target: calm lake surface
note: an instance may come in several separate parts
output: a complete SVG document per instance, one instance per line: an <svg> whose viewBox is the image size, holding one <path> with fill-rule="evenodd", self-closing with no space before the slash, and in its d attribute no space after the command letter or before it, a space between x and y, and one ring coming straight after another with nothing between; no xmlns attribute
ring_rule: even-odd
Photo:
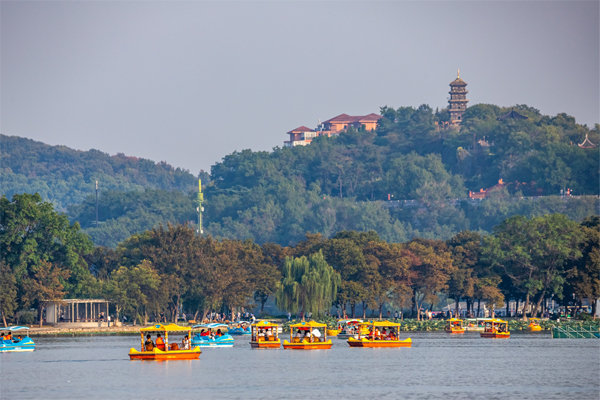
<svg viewBox="0 0 600 400"><path fill-rule="evenodd" d="M381 349L350 348L344 340L333 339L334 345L331 350L311 351L269 350L251 350L248 337L237 337L233 348L203 350L199 360L167 361L129 361L127 354L130 347L139 347L139 336L34 337L38 348L32 353L0 354L0 399L169 399L281 399L348 399L352 398L423 399L600 399L600 340L552 340L549 333L517 333L507 340L481 339L478 333L450 336L442 332L414 333L408 335L403 331L402 338L410 336L413 340L413 348Z"/></svg>

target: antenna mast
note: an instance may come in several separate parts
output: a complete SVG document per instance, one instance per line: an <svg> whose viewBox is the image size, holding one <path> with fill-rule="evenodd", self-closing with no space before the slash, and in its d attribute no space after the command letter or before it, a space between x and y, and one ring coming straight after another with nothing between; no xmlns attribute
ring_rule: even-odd
<svg viewBox="0 0 600 400"><path fill-rule="evenodd" d="M199 179L199 184L198 201L198 205L197 209L198 213L198 227L197 232L199 235L203 234L202 223L202 213L204 210L202 204L203 200L203 196L201 183L201 179Z"/></svg>

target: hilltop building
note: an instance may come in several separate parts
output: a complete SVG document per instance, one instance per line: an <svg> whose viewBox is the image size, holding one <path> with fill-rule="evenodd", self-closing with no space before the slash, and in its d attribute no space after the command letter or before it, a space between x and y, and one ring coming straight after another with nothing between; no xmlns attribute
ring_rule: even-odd
<svg viewBox="0 0 600 400"><path fill-rule="evenodd" d="M577 145L581 148L588 149L597 147L597 145L591 142L588 138L588 134L586 134L585 140L581 143Z"/></svg>
<svg viewBox="0 0 600 400"><path fill-rule="evenodd" d="M451 91L449 92L450 96L449 102L450 122L451 125L458 125L462 122L462 118L467 106L468 101L466 97L468 92L466 89L467 83L460 79L460 75L458 70L457 75L457 79L456 79L450 83Z"/></svg>
<svg viewBox="0 0 600 400"><path fill-rule="evenodd" d="M346 114L342 114L318 124L317 129L311 129L305 126L301 126L286 133L291 136L288 141L284 141L284 147L304 146L309 144L316 137L321 136L325 136L329 137L344 132L350 127L357 129L376 130L377 122L382 116L373 113L363 116L351 116Z"/></svg>

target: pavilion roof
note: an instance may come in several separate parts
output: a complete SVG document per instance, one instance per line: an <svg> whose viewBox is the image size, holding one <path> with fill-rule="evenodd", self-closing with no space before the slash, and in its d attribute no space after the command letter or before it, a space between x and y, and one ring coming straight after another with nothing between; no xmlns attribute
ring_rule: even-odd
<svg viewBox="0 0 600 400"><path fill-rule="evenodd" d="M510 111L510 112L504 115L497 118L497 120L514 119L528 119L528 117L520 114L517 112L513 110Z"/></svg>
<svg viewBox="0 0 600 400"><path fill-rule="evenodd" d="M588 134L586 134L585 140L580 144L577 145L581 148L593 148L597 147L597 145L591 142L588 138Z"/></svg>

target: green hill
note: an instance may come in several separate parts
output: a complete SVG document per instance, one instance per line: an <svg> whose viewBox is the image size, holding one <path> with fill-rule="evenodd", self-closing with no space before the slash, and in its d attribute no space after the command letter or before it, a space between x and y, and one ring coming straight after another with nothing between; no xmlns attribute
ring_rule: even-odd
<svg viewBox="0 0 600 400"><path fill-rule="evenodd" d="M147 188L187 191L197 186L197 178L185 170L173 167L164 162L157 163L153 161L119 154L112 156L97 150L79 151L63 146L52 146L29 139L13 136L0 135L0 171L1 193L10 198L14 193L39 193L44 200L51 201L59 211L65 211L69 205L80 203L95 190L95 181L99 180L100 190L125 191L138 191Z"/></svg>
<svg viewBox="0 0 600 400"><path fill-rule="evenodd" d="M435 111L425 105L418 107L384 108L376 131L350 130L335 137L318 137L308 147L276 148L271 152L246 150L232 153L213 166L205 189L205 232L218 236L241 239L251 238L260 243L273 242L285 245L302 240L306 232L320 233L329 237L342 230L375 231L388 242L403 242L415 237L446 239L463 230L490 231L493 226L513 215L535 216L559 212L577 221L599 212L599 149L583 149L577 146L587 137L596 144L600 139L598 123L593 129L578 124L569 115L544 116L537 109L522 105L507 108L481 104L467 108L460 129L444 128L448 110ZM195 221L194 191L197 179L188 172L160 163L119 155L112 157L98 151L81 152L61 146L49 146L26 139L2 136L2 194L37 192L81 224L96 244L112 246L130 235L161 223ZM500 178L507 184L482 201L468 200L468 192L494 186ZM95 215L93 186L96 179L101 181L99 227L94 227ZM512 110L528 118L524 119L499 118ZM562 198L556 195L568 187L576 197Z"/></svg>

